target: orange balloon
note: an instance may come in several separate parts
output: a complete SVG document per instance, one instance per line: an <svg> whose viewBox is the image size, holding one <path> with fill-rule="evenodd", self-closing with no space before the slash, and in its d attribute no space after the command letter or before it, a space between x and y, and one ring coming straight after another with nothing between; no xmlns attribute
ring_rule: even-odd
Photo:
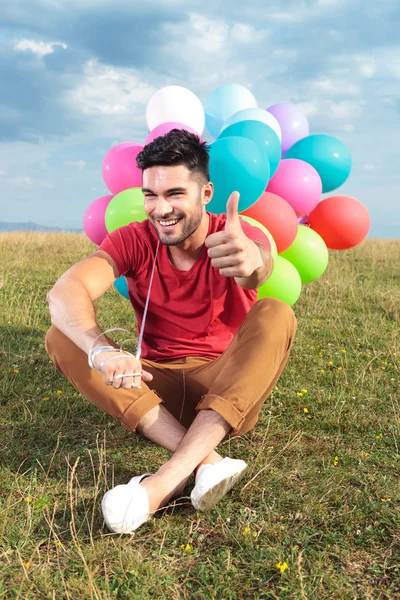
<svg viewBox="0 0 400 600"><path fill-rule="evenodd" d="M256 220L266 227L276 242L277 249L279 254L291 246L296 237L298 229L298 222L296 214L292 207L284 199L277 195L269 192L264 192L257 202L241 213Z"/></svg>
<svg viewBox="0 0 400 600"><path fill-rule="evenodd" d="M354 247L362 242L366 237L370 228L370 219L369 214L365 206L358 200L349 196L332 196L321 201L310 213L307 217L307 224L322 237L329 249L343 250Z"/></svg>

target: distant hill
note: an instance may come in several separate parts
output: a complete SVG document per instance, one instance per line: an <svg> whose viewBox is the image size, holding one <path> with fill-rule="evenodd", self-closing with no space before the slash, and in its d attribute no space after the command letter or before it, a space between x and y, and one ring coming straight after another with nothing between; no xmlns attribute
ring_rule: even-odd
<svg viewBox="0 0 400 600"><path fill-rule="evenodd" d="M83 229L74 229L68 228L52 227L40 225L32 222L11 223L0 221L0 232L23 231L51 232L60 232L64 231L71 232L83 232Z"/></svg>

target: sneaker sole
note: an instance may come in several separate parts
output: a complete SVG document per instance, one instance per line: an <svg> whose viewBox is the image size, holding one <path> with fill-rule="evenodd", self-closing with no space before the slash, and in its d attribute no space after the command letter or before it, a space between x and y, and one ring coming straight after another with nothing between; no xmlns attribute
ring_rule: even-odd
<svg viewBox="0 0 400 600"><path fill-rule="evenodd" d="M224 479L209 490L204 494L197 504L196 510L201 511L206 511L212 509L241 479L245 473L248 467L246 466L243 470L228 477Z"/></svg>

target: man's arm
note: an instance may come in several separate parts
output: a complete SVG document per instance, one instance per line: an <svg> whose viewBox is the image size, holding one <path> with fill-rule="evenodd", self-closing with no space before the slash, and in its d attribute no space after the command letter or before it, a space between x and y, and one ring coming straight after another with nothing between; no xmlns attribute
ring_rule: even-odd
<svg viewBox="0 0 400 600"><path fill-rule="evenodd" d="M74 265L60 277L47 296L52 323L87 354L93 342L102 332L97 323L95 315L94 301L101 297L119 276L117 267L113 259L105 251L96 251L95 253ZM108 341L104 335L97 340L96 345L109 345Z"/></svg>
<svg viewBox="0 0 400 600"><path fill-rule="evenodd" d="M262 285L268 278L272 272L274 264L273 258L269 250L260 242L253 242L257 247L260 253L260 259L262 263L249 277L235 277L236 283L245 289L255 289Z"/></svg>

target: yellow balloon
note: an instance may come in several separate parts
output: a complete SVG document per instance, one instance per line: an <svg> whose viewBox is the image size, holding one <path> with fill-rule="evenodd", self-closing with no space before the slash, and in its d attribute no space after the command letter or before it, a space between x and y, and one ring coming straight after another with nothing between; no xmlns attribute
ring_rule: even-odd
<svg viewBox="0 0 400 600"><path fill-rule="evenodd" d="M274 239L272 235L267 228L258 221L256 219L243 215L239 215L240 217L246 221L251 225L259 228L268 238L270 242L271 248L271 255L272 255L274 259L278 256L277 247Z"/></svg>

